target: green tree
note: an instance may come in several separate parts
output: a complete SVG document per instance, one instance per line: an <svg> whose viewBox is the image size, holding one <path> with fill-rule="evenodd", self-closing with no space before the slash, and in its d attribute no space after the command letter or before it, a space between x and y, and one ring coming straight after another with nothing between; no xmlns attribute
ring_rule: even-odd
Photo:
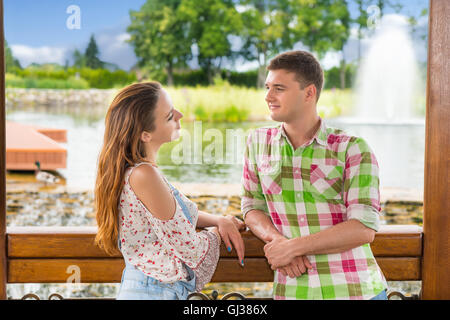
<svg viewBox="0 0 450 320"><path fill-rule="evenodd" d="M97 44L95 40L94 35L91 35L89 43L87 47L84 55L85 59L85 63L86 67L93 69L99 69L103 68L103 62L99 59L98 54L99 56L99 50Z"/></svg>
<svg viewBox="0 0 450 320"><path fill-rule="evenodd" d="M13 72L17 69L21 69L21 66L18 60L13 56L12 51L7 42L5 38L4 44L5 64L6 72Z"/></svg>
<svg viewBox="0 0 450 320"><path fill-rule="evenodd" d="M358 65L361 58L361 40L363 36L363 30L367 29L368 14L367 9L370 0L350 0L353 1L357 6L357 15L353 20L352 22L357 25L357 29L358 31L357 35L358 41Z"/></svg>
<svg viewBox="0 0 450 320"><path fill-rule="evenodd" d="M180 8L180 17L185 21L189 21L189 37L197 47L198 51L197 59L199 64L205 71L207 75L209 84L213 83L213 78L220 70L221 65L225 58L233 58L235 54L232 50L230 36L238 34L242 24L238 13L232 0L182 0Z"/></svg>
<svg viewBox="0 0 450 320"><path fill-rule="evenodd" d="M257 87L263 87L265 79L266 69L269 58L282 50L290 47L295 39L292 39L288 30L288 25L293 13L289 11L289 1L283 0L240 0L239 3L241 7L241 17L243 25L240 35L244 42L241 53L247 60L252 61L256 60L258 63Z"/></svg>
<svg viewBox="0 0 450 320"><path fill-rule="evenodd" d="M72 55L74 61L73 66L80 69L86 67L86 60L84 55L77 49L75 49Z"/></svg>
<svg viewBox="0 0 450 320"><path fill-rule="evenodd" d="M138 66L149 71L150 75L158 79L163 78L163 73L167 73L167 81L169 85L173 85L173 73L175 67L183 67L187 65L187 61L192 57L191 48L192 40L189 34L189 28L190 22L180 18L179 9L182 0L147 0L138 11L130 11L131 24L128 26L127 31L131 35L129 42L133 45L135 53L138 59Z"/></svg>
<svg viewBox="0 0 450 320"><path fill-rule="evenodd" d="M388 0L377 0L373 2L375 2L375 6L376 4L380 10L380 12L381 18L384 14L385 10L386 7L390 7L394 9L397 13L403 8L403 5L396 1Z"/></svg>
<svg viewBox="0 0 450 320"><path fill-rule="evenodd" d="M340 70L341 88L345 88L345 72L346 66L343 48L349 37L350 33L350 29L351 19L346 0L292 0L291 7L295 14L293 22L289 25L295 40L299 40L304 45L308 47L310 51L315 52L321 59L330 50L342 53L341 54Z"/></svg>

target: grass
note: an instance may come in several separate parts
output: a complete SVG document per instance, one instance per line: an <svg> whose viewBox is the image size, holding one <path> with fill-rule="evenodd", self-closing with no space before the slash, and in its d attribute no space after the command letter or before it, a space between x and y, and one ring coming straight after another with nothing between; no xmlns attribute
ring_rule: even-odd
<svg viewBox="0 0 450 320"><path fill-rule="evenodd" d="M194 120L214 122L233 122L250 121L267 119L269 112L265 100L265 89L261 89L240 87L224 84L206 87L171 87L167 88L175 106L184 114L185 119L193 121ZM333 89L322 91L318 104L318 111L320 115L325 118L330 118L347 114L351 111L353 96L351 90L337 90Z"/></svg>
<svg viewBox="0 0 450 320"><path fill-rule="evenodd" d="M259 89L232 86L225 84L206 87L196 86L198 87L169 87L167 90L172 98L174 104L184 115L185 119L215 122L220 122L224 121L231 122L239 122L249 120L249 117L263 117L267 111L264 100L264 91Z"/></svg>

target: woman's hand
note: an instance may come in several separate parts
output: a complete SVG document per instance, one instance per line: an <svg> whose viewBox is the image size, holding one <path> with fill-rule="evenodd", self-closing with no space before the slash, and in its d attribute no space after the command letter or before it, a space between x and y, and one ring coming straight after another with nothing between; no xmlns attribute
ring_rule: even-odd
<svg viewBox="0 0 450 320"><path fill-rule="evenodd" d="M238 256L240 265L244 267L244 253L245 249L243 240L239 231L245 229L245 224L240 220L233 216L220 216L217 226L222 239L227 247L228 252L231 252L233 244Z"/></svg>
<svg viewBox="0 0 450 320"><path fill-rule="evenodd" d="M221 239L221 236L219 232L217 227L208 227L210 228L205 228L210 232L212 232L217 235L217 236L219 240L220 243Z"/></svg>

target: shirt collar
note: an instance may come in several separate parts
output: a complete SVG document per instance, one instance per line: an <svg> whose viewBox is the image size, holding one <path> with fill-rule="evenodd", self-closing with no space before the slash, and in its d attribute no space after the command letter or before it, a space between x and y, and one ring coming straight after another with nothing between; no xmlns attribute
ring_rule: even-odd
<svg viewBox="0 0 450 320"><path fill-rule="evenodd" d="M327 145L328 136L327 131L327 127L325 123L321 117L319 117L320 122L320 126L313 138L312 138L308 144L309 145L314 140L316 140L320 145L325 146ZM286 139L288 139L282 122L278 127L278 131L276 135L274 137L275 140L279 140L283 135Z"/></svg>

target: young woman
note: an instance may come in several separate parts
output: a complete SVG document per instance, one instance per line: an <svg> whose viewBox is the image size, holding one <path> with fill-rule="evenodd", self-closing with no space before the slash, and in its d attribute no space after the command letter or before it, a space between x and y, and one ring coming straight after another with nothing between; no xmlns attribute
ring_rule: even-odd
<svg viewBox="0 0 450 320"><path fill-rule="evenodd" d="M217 216L198 211L196 205L175 189L166 179L156 165L157 153L162 144L175 140L179 137L181 113L174 108L167 92L156 82L147 82L129 85L120 91L111 104L106 116L104 142L99 158L95 192L96 216L98 228L96 244L112 255L118 247L125 260L125 267L117 299L186 299L189 292L201 290L204 285L210 281L218 261L221 238L230 252L233 244L237 252L240 263L243 267L244 247L239 231L244 228L243 222L231 216ZM211 227L211 229L196 232L196 228Z"/></svg>

